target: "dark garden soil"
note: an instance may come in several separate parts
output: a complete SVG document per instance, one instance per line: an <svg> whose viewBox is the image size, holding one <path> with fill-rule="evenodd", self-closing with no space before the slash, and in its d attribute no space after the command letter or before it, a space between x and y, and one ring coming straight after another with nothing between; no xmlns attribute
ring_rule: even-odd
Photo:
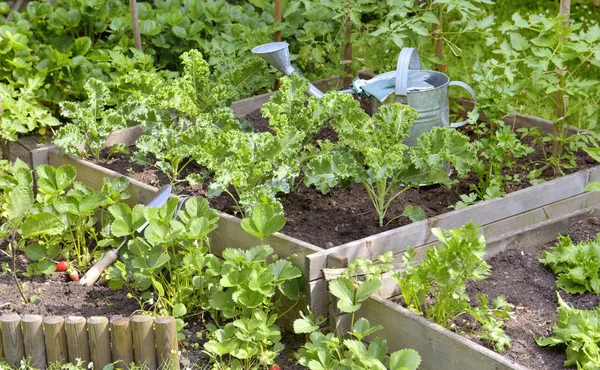
<svg viewBox="0 0 600 370"><path fill-rule="evenodd" d="M322 248L328 248L372 235L408 224L410 220L402 215L405 206L410 205L421 207L428 218L451 211L454 204L460 200L459 194L468 194L470 185L478 182L474 177L461 180L450 189L439 186L430 186L417 189L409 189L391 204L383 227L378 227L378 218L367 192L362 184L354 183L344 188L338 186L325 196L314 189L300 185L292 194L282 194L280 198L283 205L287 223L282 231L287 235L301 239ZM106 149L99 164L145 183L159 187L169 183L168 179L158 169L148 166L143 166L129 162L129 155L119 154L109 156ZM541 159L541 155L537 152L520 161L521 168L515 168L512 172L524 180L519 183L511 184L507 190L512 192L532 185L526 180L528 171L525 166ZM236 214L235 204L229 196L223 195L209 200L211 207L229 214ZM175 186L176 193L196 196L205 196L207 184L191 186L184 182ZM255 131L268 131L268 120L262 117L260 110L249 113L245 118L253 125ZM572 172L593 166L595 162L582 151L577 159L577 168L565 172ZM324 139L337 140L336 133L329 127L325 127L314 139ZM207 172L193 162L183 172L180 178L184 178L190 173ZM540 178L547 180L554 178L554 173L549 169ZM468 127L462 127L463 133L474 136ZM365 109L369 109L368 104L361 102Z"/></svg>
<svg viewBox="0 0 600 370"><path fill-rule="evenodd" d="M16 313L20 315L31 314L46 316L82 316L88 318L92 316L101 316L109 318L116 316L129 316L140 313L140 307L136 299L128 298L126 289L114 290L103 284L97 284L91 287L83 286L68 280L65 272L56 272L50 275L30 278L20 276L20 281L24 287L25 295L31 302L24 304L13 279L10 274L2 269L0 273L0 315L11 313ZM210 368L210 358L202 352L207 330L204 325L199 315L187 320L188 325L181 330L185 337L180 343L182 369L188 368L201 370ZM304 336L287 332L283 332L282 343L286 346L275 361L284 369L298 370L305 368L297 363L296 354L305 340ZM28 262L25 256L18 255L19 270L24 271ZM0 254L0 264L11 263L9 257L4 254ZM0 249L4 248L0 239Z"/></svg>
<svg viewBox="0 0 600 370"><path fill-rule="evenodd" d="M558 305L555 282L556 278L551 269L538 262L538 258L543 251L553 246L555 242L523 250L517 249L508 250L488 260L491 266L491 276L486 280L468 283L468 293L474 301L476 294L483 292L491 299L504 294L509 302L515 306L515 319L505 321L504 328L512 340L512 348L501 354L533 370L544 370L565 369L562 363L566 360L565 347L539 347L534 341L533 337L551 336ZM575 243L595 237L600 231L600 216L596 215L574 224L567 233ZM588 294L572 295L560 290L560 294L564 301L579 309L594 309L600 302L600 296ZM487 343L473 336L471 339L485 346Z"/></svg>

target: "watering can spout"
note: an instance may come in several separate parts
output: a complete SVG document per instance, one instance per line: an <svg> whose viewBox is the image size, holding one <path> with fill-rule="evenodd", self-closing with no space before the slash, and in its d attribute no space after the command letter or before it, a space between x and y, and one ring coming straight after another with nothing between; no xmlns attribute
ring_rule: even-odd
<svg viewBox="0 0 600 370"><path fill-rule="evenodd" d="M302 76L290 63L289 44L286 42L272 42L274 43L263 44L252 49L252 53L259 55L266 61L287 76L294 74ZM322 98L324 95L322 91L309 82L309 94L318 98Z"/></svg>

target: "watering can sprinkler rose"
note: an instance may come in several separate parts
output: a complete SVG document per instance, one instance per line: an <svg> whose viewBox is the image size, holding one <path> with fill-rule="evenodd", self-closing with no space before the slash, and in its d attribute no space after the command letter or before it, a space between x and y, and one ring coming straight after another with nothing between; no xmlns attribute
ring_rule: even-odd
<svg viewBox="0 0 600 370"><path fill-rule="evenodd" d="M450 124L448 86L460 86L468 91L476 104L476 95L471 87L462 81L450 81L450 77L440 72L421 69L420 55L415 48L403 48L400 53L396 71L387 72L376 76L370 80L354 79L350 89L340 91L371 98L375 111L380 105L395 102L410 106L418 112L418 117L415 121L410 135L405 141L406 145L415 146L419 136L437 126L446 127L459 127L467 123L467 120ZM269 63L286 75L296 74L302 76L291 64L288 46L288 42L275 42L258 46L252 49L253 53L259 55ZM318 88L310 84L308 94L320 98L324 95Z"/></svg>

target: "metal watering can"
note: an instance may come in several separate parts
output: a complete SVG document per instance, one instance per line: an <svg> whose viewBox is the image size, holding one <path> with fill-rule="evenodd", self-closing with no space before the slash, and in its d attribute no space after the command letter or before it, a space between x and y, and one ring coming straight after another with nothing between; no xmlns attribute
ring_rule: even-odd
<svg viewBox="0 0 600 370"><path fill-rule="evenodd" d="M353 93L363 96L370 97L375 111L383 104L397 102L408 105L418 111L418 117L415 121L410 136L403 142L410 146L416 145L419 136L437 126L459 127L466 124L468 120L450 124L448 87L453 85L462 87L469 92L476 104L476 95L472 88L464 82L458 81L451 81L447 75L437 71L421 70L420 56L417 50L413 48L403 48L400 53L396 71L387 72L376 76L372 79L366 80L355 79L350 89L340 91L346 93ZM259 55L286 75L295 74L302 75L291 66L287 42L276 42L255 47L252 52ZM324 94L311 83L308 94L321 98Z"/></svg>

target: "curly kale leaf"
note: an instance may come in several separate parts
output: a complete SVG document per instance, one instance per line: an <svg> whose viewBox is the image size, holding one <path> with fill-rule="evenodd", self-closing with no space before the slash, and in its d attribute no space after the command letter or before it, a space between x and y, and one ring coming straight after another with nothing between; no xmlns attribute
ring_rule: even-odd
<svg viewBox="0 0 600 370"><path fill-rule="evenodd" d="M314 97L310 97L305 94L308 90L308 81L298 76L293 75L288 78L283 78L280 89L272 96L269 102L264 105L261 110L264 117L269 119L269 127L275 131L278 135L283 135L288 132L293 131L298 131L303 134L303 142L310 141L317 132L327 123L328 113L322 106L320 99Z"/></svg>
<svg viewBox="0 0 600 370"><path fill-rule="evenodd" d="M72 123L66 125L57 130L54 142L61 149L70 154L83 154L79 147L83 144L87 146L94 158L99 159L100 152L104 146L109 135L115 131L126 127L126 122L124 117L119 113L113 109L106 109L105 105L110 96L110 91L104 82L91 78L85 86L87 96L87 100L80 102L74 102L68 101L60 103L61 110L61 114L67 118L71 119Z"/></svg>

